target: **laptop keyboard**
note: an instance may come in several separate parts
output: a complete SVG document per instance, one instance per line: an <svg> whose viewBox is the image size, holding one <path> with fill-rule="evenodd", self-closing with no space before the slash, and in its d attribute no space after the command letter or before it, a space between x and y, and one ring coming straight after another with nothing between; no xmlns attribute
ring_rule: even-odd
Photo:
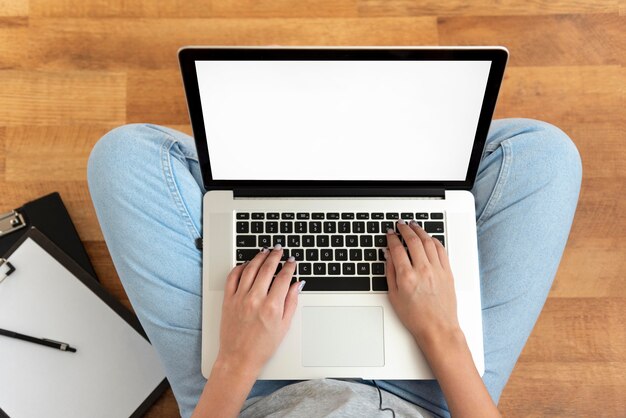
<svg viewBox="0 0 626 418"><path fill-rule="evenodd" d="M440 240L445 247L445 221L443 212L268 212L237 212L235 218L235 259L238 265L252 259L263 246L272 247L280 243L284 249L282 260L277 269L278 273L287 257L293 256L297 262L297 268L292 281L307 280L303 291L387 291L387 286L383 248L387 247L386 231L390 228L397 232L397 220L402 219L407 221L414 220L430 235Z"/></svg>

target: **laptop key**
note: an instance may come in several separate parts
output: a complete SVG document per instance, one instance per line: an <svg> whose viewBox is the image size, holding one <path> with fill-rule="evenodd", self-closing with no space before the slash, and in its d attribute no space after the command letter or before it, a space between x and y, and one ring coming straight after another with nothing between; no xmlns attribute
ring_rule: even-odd
<svg viewBox="0 0 626 418"><path fill-rule="evenodd" d="M326 264L324 263L314 263L313 266L313 274L316 275L325 275L326 273Z"/></svg>
<svg viewBox="0 0 626 418"><path fill-rule="evenodd" d="M252 213L251 217L252 219L261 220L265 219L265 214L263 213Z"/></svg>
<svg viewBox="0 0 626 418"><path fill-rule="evenodd" d="M356 218L357 219L369 219L369 214L367 213L357 213Z"/></svg>
<svg viewBox="0 0 626 418"><path fill-rule="evenodd" d="M298 233L307 233L307 222L295 222L295 232Z"/></svg>
<svg viewBox="0 0 626 418"><path fill-rule="evenodd" d="M237 249L236 252L236 259L239 263L240 262L251 260L259 253L259 249Z"/></svg>
<svg viewBox="0 0 626 418"><path fill-rule="evenodd" d="M385 273L385 264L383 263L372 263L372 274L375 275L384 275Z"/></svg>
<svg viewBox="0 0 626 418"><path fill-rule="evenodd" d="M323 261L332 261L333 259L333 250L331 249L321 249L320 252L320 259Z"/></svg>
<svg viewBox="0 0 626 418"><path fill-rule="evenodd" d="M249 219L250 214L248 213L236 213L236 219Z"/></svg>
<svg viewBox="0 0 626 418"><path fill-rule="evenodd" d="M395 220L399 219L399 217L398 213L386 213L386 219L390 219Z"/></svg>
<svg viewBox="0 0 626 418"><path fill-rule="evenodd" d="M339 263L329 263L328 266L328 274L331 275L340 275L341 273L341 264Z"/></svg>
<svg viewBox="0 0 626 418"><path fill-rule="evenodd" d="M252 235L237 235L236 238L236 246L239 247L256 247L256 237Z"/></svg>
<svg viewBox="0 0 626 418"><path fill-rule="evenodd" d="M370 264L368 263L357 263L357 274L360 275L369 275L370 273Z"/></svg>
<svg viewBox="0 0 626 418"><path fill-rule="evenodd" d="M373 277L372 280L372 290L377 291L388 291L388 284L386 278L387 277Z"/></svg>
<svg viewBox="0 0 626 418"><path fill-rule="evenodd" d="M331 236L331 246L334 247L343 247L344 245L344 239L342 235L335 235Z"/></svg>
<svg viewBox="0 0 626 418"><path fill-rule="evenodd" d="M249 231L249 222L243 221L239 221L241 222L236 222L236 232L239 233L248 233Z"/></svg>
<svg viewBox="0 0 626 418"><path fill-rule="evenodd" d="M341 215L341 219L347 220L351 220L355 218L355 214L353 213L342 213Z"/></svg>
<svg viewBox="0 0 626 418"><path fill-rule="evenodd" d="M336 249L335 252L335 260L340 261L346 261L348 258L348 251L345 249Z"/></svg>
<svg viewBox="0 0 626 418"><path fill-rule="evenodd" d="M356 235L347 235L346 238L346 246L349 247L356 247L359 245L358 240L358 236Z"/></svg>
<svg viewBox="0 0 626 418"><path fill-rule="evenodd" d="M279 219L279 213L275 213L274 212L270 213L267 213L267 219L271 220L275 220Z"/></svg>
<svg viewBox="0 0 626 418"><path fill-rule="evenodd" d="M311 218L312 219L325 219L325 217L324 213L312 213Z"/></svg>
<svg viewBox="0 0 626 418"><path fill-rule="evenodd" d="M254 233L259 234L264 232L263 222L259 221L255 221L251 222L251 232Z"/></svg>
<svg viewBox="0 0 626 418"><path fill-rule="evenodd" d="M339 213L327 213L326 215L326 219L333 220L338 220L340 217Z"/></svg>
<svg viewBox="0 0 626 418"><path fill-rule="evenodd" d="M295 214L293 213L282 213L282 214L281 218L285 220L291 220L295 219Z"/></svg>
<svg viewBox="0 0 626 418"><path fill-rule="evenodd" d="M278 244L279 244L284 247L286 244L285 235L274 235L273 238L273 243L272 245L274 246Z"/></svg>
<svg viewBox="0 0 626 418"><path fill-rule="evenodd" d="M375 235L374 238L374 246L379 247L385 247L387 246L387 242L386 235Z"/></svg>
<svg viewBox="0 0 626 418"><path fill-rule="evenodd" d="M443 213L431 213L430 216L430 218L434 220L437 219L443 219L444 217Z"/></svg>
<svg viewBox="0 0 626 418"><path fill-rule="evenodd" d="M365 249L364 252L364 260L369 261L376 261L377 259L377 250L375 249Z"/></svg>
<svg viewBox="0 0 626 418"><path fill-rule="evenodd" d="M413 219L414 216L413 213L401 213L401 219L405 219L405 220L409 219Z"/></svg>
<svg viewBox="0 0 626 418"><path fill-rule="evenodd" d="M319 259L319 250L317 249L307 249L305 252L307 261L318 261Z"/></svg>
<svg viewBox="0 0 626 418"><path fill-rule="evenodd" d="M429 219L428 214L429 213L416 213L415 215L416 219Z"/></svg>
<svg viewBox="0 0 626 418"><path fill-rule="evenodd" d="M316 242L318 247L328 247L329 245L329 236L327 235L318 235L316 238Z"/></svg>
<svg viewBox="0 0 626 418"><path fill-rule="evenodd" d="M337 223L335 222L324 222L324 233L336 233L337 231Z"/></svg>
<svg viewBox="0 0 626 418"><path fill-rule="evenodd" d="M271 237L268 235L262 235L258 237L258 247L271 247Z"/></svg>
<svg viewBox="0 0 626 418"><path fill-rule="evenodd" d="M350 277L322 277L314 276L306 278L306 284L303 289L303 292L310 291L370 291L370 277L360 277L356 276Z"/></svg>
<svg viewBox="0 0 626 418"><path fill-rule="evenodd" d="M357 221L352 223L352 228L354 233L364 233L365 231L365 222L359 221Z"/></svg>
<svg viewBox="0 0 626 418"><path fill-rule="evenodd" d="M280 232L283 233L292 233L293 231L293 222L280 222Z"/></svg>
<svg viewBox="0 0 626 418"><path fill-rule="evenodd" d="M296 215L296 219L303 219L308 220L310 218L310 214L308 213L297 213Z"/></svg>
<svg viewBox="0 0 626 418"><path fill-rule="evenodd" d="M291 248L293 249L290 249L291 255L292 256L294 257L296 261L303 261L304 259L304 250L299 248L295 249Z"/></svg>
<svg viewBox="0 0 626 418"><path fill-rule="evenodd" d="M444 231L444 227L443 222L425 222L424 224L424 228L426 232L433 233L443 233Z"/></svg>
<svg viewBox="0 0 626 418"><path fill-rule="evenodd" d="M350 233L351 231L350 222L338 222L338 231L341 233Z"/></svg>
<svg viewBox="0 0 626 418"><path fill-rule="evenodd" d="M360 249L350 249L349 251L349 255L350 261L362 261L363 257L362 250Z"/></svg>
<svg viewBox="0 0 626 418"><path fill-rule="evenodd" d="M383 232L387 232L388 229L395 229L395 222L389 221L383 221L385 222L381 222L381 231Z"/></svg>
<svg viewBox="0 0 626 418"><path fill-rule="evenodd" d="M321 233L322 231L322 223L320 222L310 222L309 225L309 229L311 233Z"/></svg>
<svg viewBox="0 0 626 418"><path fill-rule="evenodd" d="M373 241L372 236L368 235L361 235L360 238L360 246L363 247L369 247L373 246Z"/></svg>
<svg viewBox="0 0 626 418"><path fill-rule="evenodd" d="M355 263L343 263L342 266L342 270L344 275L355 275Z"/></svg>
<svg viewBox="0 0 626 418"><path fill-rule="evenodd" d="M298 267L299 275L310 275L312 274L311 269L311 263L298 263ZM308 279L307 282L308 284Z"/></svg>
<svg viewBox="0 0 626 418"><path fill-rule="evenodd" d="M380 232L380 228L379 222L367 222L367 232L370 233L378 233Z"/></svg>
<svg viewBox="0 0 626 418"><path fill-rule="evenodd" d="M381 261L385 262L386 261L385 256L384 250L383 249L379 249L378 252L378 260Z"/></svg>
<svg viewBox="0 0 626 418"><path fill-rule="evenodd" d="M265 228L267 233L277 233L278 231L278 222L269 221L267 222L266 223Z"/></svg>
<svg viewBox="0 0 626 418"><path fill-rule="evenodd" d="M302 243L303 247L314 247L315 245L315 237L312 235L303 235L302 238Z"/></svg>
<svg viewBox="0 0 626 418"><path fill-rule="evenodd" d="M296 235L289 235L287 238L287 246L290 247L296 247L300 246L300 236Z"/></svg>
<svg viewBox="0 0 626 418"><path fill-rule="evenodd" d="M372 213L371 218L374 219L384 219L384 214L382 213Z"/></svg>

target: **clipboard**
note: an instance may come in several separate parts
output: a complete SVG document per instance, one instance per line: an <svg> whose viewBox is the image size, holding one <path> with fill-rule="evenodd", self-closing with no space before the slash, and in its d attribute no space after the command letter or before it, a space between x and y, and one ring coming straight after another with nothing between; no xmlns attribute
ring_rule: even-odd
<svg viewBox="0 0 626 418"><path fill-rule="evenodd" d="M27 231L30 226L35 227L73 259L97 281L97 276L83 244L62 200L58 192L54 192L29 202L18 208L5 213L0 213L0 257L14 245Z"/></svg>
<svg viewBox="0 0 626 418"><path fill-rule="evenodd" d="M99 311L94 310L91 314L92 317L102 318L102 312L109 312L106 308L114 312L108 316L109 325L115 325L126 333L123 335L134 335L133 330L140 337L128 340L127 346L130 351L132 347L143 347L141 354L139 350L133 351L137 358L144 362L144 371L148 374L153 373L151 381L156 383L148 394L143 401L139 403L134 411L128 416L133 417L142 417L149 408L161 395L169 386L162 367L156 358L156 353L148 349L149 343L148 338L135 315L130 312L113 297L80 266L44 235L35 228L31 227L23 234L5 256L4 263L0 267L5 267L4 269L0 269L0 278L5 275L5 281L0 284L0 303L2 303L3 291L3 287L10 283L11 280L28 279L28 277L19 277L20 266L18 263L11 260L11 256L15 254L24 247L28 247L35 250L27 256L28 263L23 262L27 259L22 260L23 269L28 264L28 268L32 268L31 264L37 262L33 259L32 254L39 254L43 255L47 253L53 260L48 260L48 264L51 266L54 260L60 265L55 270L48 267L44 272L48 272L52 278L56 273L54 271L68 273L79 281L75 282L69 278L65 282L70 284L80 292L73 295L95 295L97 299L91 298L90 301L95 304L97 301ZM70 363L79 357L74 358L66 357L76 355L73 353L67 353L28 343L14 341L10 339L0 340L0 357L3 353L3 343L5 348L10 344L23 344L18 348L14 348L13 352L16 356L20 356L22 352L26 352L34 349L37 353L28 359L35 361L44 361L40 358L47 356L56 356L55 361L66 361ZM0 409L0 417L7 416L13 413L6 404L12 401L15 408L15 401L12 399L3 398L3 392L6 392L8 388L17 385L18 380L10 375L11 369L9 365L3 373L2 366L2 359L0 359L0 408L4 408L4 412ZM29 388L28 393L24 393L24 399L33 399L33 402L37 397L36 388ZM83 312L72 312L70 316L78 318L75 321L86 321L80 316L90 317ZM90 350L87 343L83 342L82 355L88 355ZM7 318L0 314L0 327L5 325L10 326L12 325L7 323ZM96 334L102 334L114 326L101 326ZM111 395L106 393L102 393L103 397L113 405L117 399L106 397ZM34 307L28 305L23 311L29 313L39 310ZM89 329L103 325L96 323L87 324ZM114 346L123 345L124 341L116 340ZM145 360L143 353L147 353L153 360ZM57 384L50 387L53 388L57 387L61 382L56 382L56 375L53 381ZM83 411L78 412L73 416L85 416ZM119 382L125 392L128 388L122 386L127 382ZM110 368L125 369L116 364ZM10 272L6 269L6 263L11 264ZM118 416L116 415L108 415L104 412L98 416ZM40 379L45 379L50 377L41 374ZM93 358L88 360L95 363L100 361L99 357L95 362ZM86 290L81 286L76 286L76 283L84 285L87 289ZM46 413L45 416L54 417L54 414ZM129 331L125 325L119 325L126 324L133 329ZM22 331L27 334L32 331L27 329ZM145 366L149 361L151 361L150 368ZM57 335L49 335L49 337L55 338ZM56 394L53 394L52 399L56 399ZM65 336L59 334L58 338L65 337ZM74 339L80 341L79 337L74 337ZM83 386L85 382L77 382ZM78 346L79 354L82 347ZM98 300L104 303L102 307ZM45 278L39 277L40 282ZM155 375L162 376L157 379ZM26 258L26 253L21 256ZM76 368L78 363L73 363ZM20 293L12 293L13 296ZM56 305L64 305L61 302ZM15 329L14 331L18 332L21 330ZM148 342L146 344L140 342L142 341ZM50 350L48 351L36 351L38 350ZM153 368L159 369L154 372ZM0 313L2 310L2 306L0 306ZM60 293L61 297L65 293ZM37 314L33 315L36 319ZM137 356L138 353L143 356ZM22 251L27 251L27 248ZM111 383L111 386L116 387ZM27 242L30 240L34 242Z"/></svg>

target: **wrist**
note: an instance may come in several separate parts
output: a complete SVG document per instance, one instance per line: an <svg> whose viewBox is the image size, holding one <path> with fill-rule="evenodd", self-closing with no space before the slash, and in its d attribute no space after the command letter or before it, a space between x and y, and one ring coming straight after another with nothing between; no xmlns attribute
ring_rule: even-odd
<svg viewBox="0 0 626 418"><path fill-rule="evenodd" d="M228 357L220 354L219 354L215 361L212 369L212 373L224 374L236 376L243 378L251 379L255 380L260 373L260 368L242 359Z"/></svg>
<svg viewBox="0 0 626 418"><path fill-rule="evenodd" d="M428 360L436 354L451 353L467 348L467 343L463 332L460 327L455 325L450 327L440 327L434 330L430 330L429 332L423 332L418 334L414 334L414 339Z"/></svg>

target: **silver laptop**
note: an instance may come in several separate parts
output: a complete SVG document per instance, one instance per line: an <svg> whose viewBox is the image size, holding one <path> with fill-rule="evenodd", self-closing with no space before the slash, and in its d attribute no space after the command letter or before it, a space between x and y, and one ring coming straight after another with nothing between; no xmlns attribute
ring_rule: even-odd
<svg viewBox="0 0 626 418"><path fill-rule="evenodd" d="M293 280L307 280L290 329L280 347L262 371L259 379L307 379L329 377L376 379L428 379L434 377L413 338L398 319L388 300L383 251L386 246L385 231L400 219L416 219L427 232L445 244L454 274L459 319L479 373L484 374L484 360L475 210L472 189L509 53L503 48L321 47L188 47L178 53L206 193L203 202L203 287L202 372L208 377L218 351L221 309L225 280L232 267L253 257L261 247L280 243L299 263Z"/></svg>

